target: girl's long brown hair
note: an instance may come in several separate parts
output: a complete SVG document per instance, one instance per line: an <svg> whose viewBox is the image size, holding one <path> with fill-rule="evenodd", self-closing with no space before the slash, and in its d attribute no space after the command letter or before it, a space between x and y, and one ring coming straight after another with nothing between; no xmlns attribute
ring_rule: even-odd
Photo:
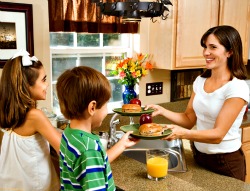
<svg viewBox="0 0 250 191"><path fill-rule="evenodd" d="M31 98L29 87L34 85L39 75L38 70L43 67L42 63L38 60L37 62L33 61L31 66L22 66L22 57L20 56L13 59L8 60L4 66L0 82L0 128L10 128L14 129L20 126L24 123L26 116L27 112L32 108L36 107L36 101Z"/></svg>

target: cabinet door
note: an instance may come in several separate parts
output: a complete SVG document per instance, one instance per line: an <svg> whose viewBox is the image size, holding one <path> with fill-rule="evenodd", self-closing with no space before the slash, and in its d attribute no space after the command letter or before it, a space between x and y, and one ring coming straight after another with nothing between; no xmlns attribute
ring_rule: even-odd
<svg viewBox="0 0 250 191"><path fill-rule="evenodd" d="M249 31L250 27L249 28L250 20L250 0L239 0L241 1L233 0L220 0L220 17L219 24L222 25L230 25L236 28L239 32L241 36L243 47L243 58L246 65L248 58Z"/></svg>
<svg viewBox="0 0 250 191"><path fill-rule="evenodd" d="M246 162L246 175L245 182L250 183L250 142L246 142L242 144L242 149L244 153Z"/></svg>
<svg viewBox="0 0 250 191"><path fill-rule="evenodd" d="M167 19L163 21L160 17L155 19L156 22L152 22L150 21L148 25L149 26L148 30L149 30L148 36L149 48L148 46L149 53L153 55L152 61L154 65L154 68L163 69L173 69L172 65L175 61L175 55L172 54L175 52L175 41L176 43L175 36L175 31L176 27L175 26L175 22L178 5L176 0L170 0L173 4L173 6L168 6L168 7L170 11ZM144 31L141 32L144 33Z"/></svg>
<svg viewBox="0 0 250 191"><path fill-rule="evenodd" d="M244 153L246 162L246 175L245 182L250 183L250 126L245 126L247 127L242 127L242 149Z"/></svg>
<svg viewBox="0 0 250 191"><path fill-rule="evenodd" d="M203 49L200 44L200 40L203 34L210 28L214 26L218 25L219 0L179 0L178 3L177 27L176 36L176 68L185 68L200 67L205 66L205 61L203 55Z"/></svg>

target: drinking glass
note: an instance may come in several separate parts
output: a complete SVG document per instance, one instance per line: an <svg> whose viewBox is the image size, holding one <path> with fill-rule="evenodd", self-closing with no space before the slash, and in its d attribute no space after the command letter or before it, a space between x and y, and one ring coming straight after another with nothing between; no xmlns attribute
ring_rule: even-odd
<svg viewBox="0 0 250 191"><path fill-rule="evenodd" d="M157 149L153 149L155 150L147 150L146 153L146 157L147 173L147 177L152 180L156 181L161 180L166 178L168 171L168 165L169 153L165 150Z"/></svg>
<svg viewBox="0 0 250 191"><path fill-rule="evenodd" d="M101 132L103 131L99 132L99 134L100 140L105 150L107 150L108 140L109 137L107 132Z"/></svg>

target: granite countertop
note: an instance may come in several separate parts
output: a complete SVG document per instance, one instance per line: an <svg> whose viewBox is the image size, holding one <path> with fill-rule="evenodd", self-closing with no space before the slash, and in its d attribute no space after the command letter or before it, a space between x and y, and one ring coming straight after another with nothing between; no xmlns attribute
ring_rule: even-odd
<svg viewBox="0 0 250 191"><path fill-rule="evenodd" d="M133 159L127 157L121 154L116 160L111 163L111 166L115 183L119 187L127 191L211 191L209 190L217 191L221 191L225 190L230 191L250 191L250 184L241 181L233 178L220 175L214 173L204 169L196 164L192 156L192 152L189 145L189 141L183 140L184 149L188 172L168 172L167 178L163 180L158 181L153 181L148 179L146 173L146 165Z"/></svg>
<svg viewBox="0 0 250 191"><path fill-rule="evenodd" d="M186 191L202 191L207 190L220 191L224 190L231 191L250 191L250 184L241 181L230 177L222 176L204 169L204 168L198 166L194 161L188 140L183 140L184 150L186 162L188 170L187 172L169 172L167 178L158 182L150 180L146 177L146 165L133 159L127 157L121 154L115 161L111 163L114 179L117 186L127 191ZM189 100L182 100L184 101L172 102L164 104L159 104L162 106L173 111L180 112L184 111ZM113 114L109 114L101 126L101 130L108 130L110 120ZM129 124L129 118L125 116L119 116L120 122L116 129L119 130L119 126ZM242 125L243 128L250 125L250 110L244 117ZM157 116L152 120L158 123L172 123L161 116ZM137 123L140 117L134 117L135 124Z"/></svg>
<svg viewBox="0 0 250 191"><path fill-rule="evenodd" d="M114 179L117 186L126 191L211 191L225 191L223 190L232 191L250 191L250 184L244 182L230 177L222 176L204 169L204 168L198 166L194 161L188 140L182 140L183 142L186 163L188 168L187 172L169 172L167 178L163 180L159 181L152 181L147 178L146 169L146 165L131 158L121 155L114 161L111 164ZM159 104L162 106L173 111L180 112L184 111L189 100L182 100L184 101L172 102L163 104ZM109 114L105 119L102 124L98 131L109 131L109 124L113 114ZM129 117L125 116L119 116L120 122L116 129L119 130L119 126L129 124ZM242 127L250 126L250 110L244 117ZM164 124L165 123L172 123L159 115L152 120L155 122ZM133 117L135 122L138 123L139 117Z"/></svg>
<svg viewBox="0 0 250 191"><path fill-rule="evenodd" d="M171 102L160 104L158 104L172 111L179 112L183 112L186 108L188 101L189 100L181 100L183 101ZM114 114L113 112L112 114L108 114L106 118L103 120L102 124L98 129L98 131L108 131L109 129L109 125L110 121ZM121 116L119 115L118 117L120 121L119 125L117 125L117 130L121 130L118 128L123 125L128 125L130 121L128 116ZM161 123L162 124L168 124L172 122L170 121L165 118L161 116L157 116L153 118L153 122ZM133 119L135 123L139 123L139 118L138 116L134 116Z"/></svg>
<svg viewBox="0 0 250 191"><path fill-rule="evenodd" d="M185 111L187 105L189 100L181 100L183 101L171 102L160 104L158 105L161 105L163 107L175 112L181 112ZM107 115L107 116L102 123L102 124L98 130L99 131L109 131L109 127L110 121L114 113L110 114ZM167 124L172 123L172 122L161 116L157 116L153 118L153 122L164 124ZM129 117L125 116L121 116L119 115L120 124L118 125L117 126L117 130L121 130L119 128L120 126L129 124ZM250 124L250 108L247 114L248 115L244 115L242 126L242 127L249 126ZM135 123L139 123L139 117L133 117Z"/></svg>

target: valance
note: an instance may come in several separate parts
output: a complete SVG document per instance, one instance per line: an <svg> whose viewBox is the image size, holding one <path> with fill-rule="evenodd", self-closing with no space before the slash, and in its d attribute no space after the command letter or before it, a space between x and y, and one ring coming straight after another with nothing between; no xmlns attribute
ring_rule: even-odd
<svg viewBox="0 0 250 191"><path fill-rule="evenodd" d="M139 24L135 22L127 23L123 23L121 18L117 17L111 16L110 17L101 15L99 8L100 7L96 7L96 4L91 2L93 0L48 0L49 10L49 28L50 32L77 32L100 33L138 33Z"/></svg>

